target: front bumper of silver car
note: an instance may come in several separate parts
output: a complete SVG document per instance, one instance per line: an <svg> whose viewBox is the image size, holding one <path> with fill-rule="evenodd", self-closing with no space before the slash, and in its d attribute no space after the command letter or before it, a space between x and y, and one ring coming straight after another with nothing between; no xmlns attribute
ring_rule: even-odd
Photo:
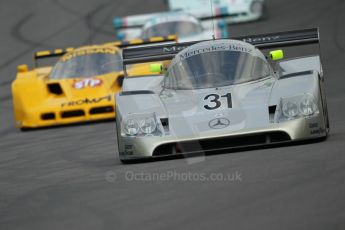
<svg viewBox="0 0 345 230"><path fill-rule="evenodd" d="M185 154L220 151L230 149L279 144L304 140L308 140L321 138L327 135L325 125L321 115L314 118L301 118L281 123L272 123L267 127L249 129L243 129L229 133L198 134L187 137L166 136L158 137L133 137L123 136L118 139L120 160L129 160L167 156Z"/></svg>

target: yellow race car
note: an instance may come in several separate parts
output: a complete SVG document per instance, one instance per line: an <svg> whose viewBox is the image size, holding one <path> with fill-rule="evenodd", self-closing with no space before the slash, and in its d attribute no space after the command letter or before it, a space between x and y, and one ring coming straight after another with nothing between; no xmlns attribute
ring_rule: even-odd
<svg viewBox="0 0 345 230"><path fill-rule="evenodd" d="M13 103L16 126L22 129L26 129L69 124L115 118L115 93L121 89L122 83L124 76L123 70L121 48L131 46L139 46L152 43L165 42L172 42L176 41L176 36L169 36L167 37L157 37L146 40L135 40L127 42L117 42L88 46L77 48L59 49L52 51L43 51L35 53L35 67L30 71L27 65L19 65L16 79L12 82L12 89ZM126 70L133 75L140 75L150 73L148 65L135 65ZM49 64L39 65L38 62L56 57L61 58L53 65Z"/></svg>

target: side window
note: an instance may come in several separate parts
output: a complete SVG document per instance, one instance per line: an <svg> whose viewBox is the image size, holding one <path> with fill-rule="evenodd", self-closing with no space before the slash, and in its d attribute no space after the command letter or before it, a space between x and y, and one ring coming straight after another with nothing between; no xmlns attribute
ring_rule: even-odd
<svg viewBox="0 0 345 230"><path fill-rule="evenodd" d="M253 78L258 79L269 76L271 73L270 67L269 67L268 63L267 63L261 59L260 58L256 58L253 65L253 75L252 73Z"/></svg>
<svg viewBox="0 0 345 230"><path fill-rule="evenodd" d="M177 87L176 79L175 75L174 71L175 73L174 69L171 69L171 70L167 72L164 78L164 87L166 88L170 88L172 89Z"/></svg>

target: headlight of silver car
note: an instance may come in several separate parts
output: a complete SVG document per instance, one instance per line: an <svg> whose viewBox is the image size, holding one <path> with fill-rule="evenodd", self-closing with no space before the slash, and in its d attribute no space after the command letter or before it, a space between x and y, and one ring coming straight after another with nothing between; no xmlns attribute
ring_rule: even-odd
<svg viewBox="0 0 345 230"><path fill-rule="evenodd" d="M139 126L137 121L133 119L128 119L124 121L123 128L124 131L127 135L132 136L137 135L139 131Z"/></svg>
<svg viewBox="0 0 345 230"><path fill-rule="evenodd" d="M299 115L298 104L292 101L286 101L282 103L282 111L283 115L287 118L292 119L298 116Z"/></svg>
<svg viewBox="0 0 345 230"><path fill-rule="evenodd" d="M315 100L313 96L310 94L303 94L305 95L300 95L292 97L286 98L281 98L279 108L276 115L276 122L282 122L284 121L296 119L302 117L310 117L319 114L319 110Z"/></svg>
<svg viewBox="0 0 345 230"><path fill-rule="evenodd" d="M157 124L157 123L154 117L145 117L144 119L140 120L139 125L140 123L140 129L143 133L147 134L151 134L156 130Z"/></svg>
<svg viewBox="0 0 345 230"><path fill-rule="evenodd" d="M123 119L122 123L122 127L123 133L127 136L161 136L163 132L162 133L162 128L161 124L158 120L155 113L146 113L144 114L130 114L125 118Z"/></svg>
<svg viewBox="0 0 345 230"><path fill-rule="evenodd" d="M309 96L305 96L300 103L299 108L300 112L305 116L310 116L314 114L319 112L319 111L315 102L313 98Z"/></svg>

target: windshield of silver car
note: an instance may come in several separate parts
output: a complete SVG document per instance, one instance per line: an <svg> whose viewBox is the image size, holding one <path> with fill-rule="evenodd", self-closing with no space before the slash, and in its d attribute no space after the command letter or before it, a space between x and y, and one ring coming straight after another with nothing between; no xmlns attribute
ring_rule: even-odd
<svg viewBox="0 0 345 230"><path fill-rule="evenodd" d="M185 58L176 57L180 59L174 63L168 70L164 82L164 87L172 89L196 89L220 87L225 86L238 84L256 80L267 77L271 75L271 69L265 60L257 56L252 55L251 53L238 51L226 50L221 51L209 52L189 56Z"/></svg>

